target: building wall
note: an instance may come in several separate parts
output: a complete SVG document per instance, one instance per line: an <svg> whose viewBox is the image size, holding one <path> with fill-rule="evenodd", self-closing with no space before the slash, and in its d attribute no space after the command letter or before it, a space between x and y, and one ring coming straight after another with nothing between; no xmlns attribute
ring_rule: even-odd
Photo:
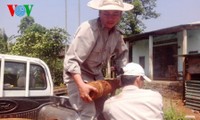
<svg viewBox="0 0 200 120"><path fill-rule="evenodd" d="M148 77L149 75L149 40L147 39L143 39L145 40L136 41L133 43L132 48L132 58L133 62L139 63L139 58L140 56L144 56L145 58L145 66L144 70ZM200 42L200 29L196 29L194 30L187 30L187 37L188 41L187 46L188 52L198 51L199 54L200 52L200 46L199 48ZM175 34L171 34L161 35L153 38L153 40L154 42L159 41L163 41L173 39L177 39L178 45L178 55L184 54L183 53L183 47L182 45L183 35L182 31ZM178 71L182 71L183 69L183 57L178 57L178 64L177 62L178 67Z"/></svg>
<svg viewBox="0 0 200 120"><path fill-rule="evenodd" d="M149 75L149 40L147 39L143 39L145 40L142 40L134 42L133 46L132 47L132 60L137 63L139 63L139 58L140 56L144 56L145 58L145 69L144 67L145 72L147 75L148 77ZM176 39L176 35L172 34L168 35L164 35L153 38L153 42L157 41L161 41L173 39Z"/></svg>
<svg viewBox="0 0 200 120"><path fill-rule="evenodd" d="M196 29L194 30L187 30L187 40L188 38L187 42L188 40L187 45L187 54L191 52L199 51L197 52L200 53L200 29ZM178 32L180 33L177 33L178 43L178 54L180 55L184 53L182 53L183 49L182 43L183 37L182 32ZM183 69L183 64L182 66L183 61L183 57L178 57L178 71L182 71Z"/></svg>
<svg viewBox="0 0 200 120"><path fill-rule="evenodd" d="M183 51L182 41L183 39L183 35L182 34L184 33L180 32L178 33L177 33L178 47L178 55L179 55L183 54L182 50ZM182 66L183 61L183 57L178 57L178 61L177 59L178 63L177 66L178 64L178 71L183 71L183 64Z"/></svg>
<svg viewBox="0 0 200 120"><path fill-rule="evenodd" d="M133 52L132 58L133 62L139 63L139 58L140 56L144 56L145 58L145 65L144 69L146 74L149 75L149 60L148 62L149 56L149 45L148 40L143 40L135 42L134 43L132 47L132 54Z"/></svg>
<svg viewBox="0 0 200 120"><path fill-rule="evenodd" d="M198 51L199 54L200 52L200 46L199 48L200 44L200 29L195 29L197 30L189 30L187 34L188 34L188 53L194 51Z"/></svg>

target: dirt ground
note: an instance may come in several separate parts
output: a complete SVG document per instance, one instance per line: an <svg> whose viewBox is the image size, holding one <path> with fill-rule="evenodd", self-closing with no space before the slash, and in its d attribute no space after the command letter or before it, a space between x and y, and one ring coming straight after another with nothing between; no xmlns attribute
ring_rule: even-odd
<svg viewBox="0 0 200 120"><path fill-rule="evenodd" d="M170 108L172 106L178 113L182 113L187 116L194 117L195 115L195 119L187 119L190 120L200 120L200 111L193 110L185 106L183 100L182 101L183 93L183 82L181 81L160 81L162 80L156 81L154 80L153 82L145 84L145 88L155 90L160 92L163 97L163 101L164 109L166 108Z"/></svg>
<svg viewBox="0 0 200 120"><path fill-rule="evenodd" d="M32 119L20 118L0 118L0 120L30 120Z"/></svg>
<svg viewBox="0 0 200 120"><path fill-rule="evenodd" d="M175 110L184 114L187 116L192 117L192 118L195 117L195 119L188 119L191 120L200 120L200 111L193 110L185 106L183 101L180 99L172 99L174 100L167 98L163 98L164 109L168 107L172 106L176 109Z"/></svg>

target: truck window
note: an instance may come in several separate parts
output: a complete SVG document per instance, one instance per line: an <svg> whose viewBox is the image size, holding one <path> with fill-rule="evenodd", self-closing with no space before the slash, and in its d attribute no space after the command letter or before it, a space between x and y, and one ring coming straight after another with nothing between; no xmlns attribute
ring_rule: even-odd
<svg viewBox="0 0 200 120"><path fill-rule="evenodd" d="M18 89L23 90L25 89L26 79L26 64L24 63L15 62L11 62L5 61L4 74L4 89L16 89L14 90Z"/></svg>
<svg viewBox="0 0 200 120"><path fill-rule="evenodd" d="M45 73L44 69L40 66L39 65L31 64L30 67L30 86L29 84L31 90L36 89L45 89L47 86Z"/></svg>
<svg viewBox="0 0 200 120"><path fill-rule="evenodd" d="M15 62L5 61L4 74L4 90L25 90L26 80L26 63ZM32 90L39 90L46 89L47 85L47 80L45 74L45 70L39 65L34 64L30 64L29 81L29 89Z"/></svg>

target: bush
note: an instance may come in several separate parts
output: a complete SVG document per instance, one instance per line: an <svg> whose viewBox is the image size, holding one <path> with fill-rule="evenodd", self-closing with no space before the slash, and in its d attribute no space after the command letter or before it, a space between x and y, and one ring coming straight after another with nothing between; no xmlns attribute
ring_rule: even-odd
<svg viewBox="0 0 200 120"><path fill-rule="evenodd" d="M185 114L181 112L176 110L171 104L170 107L169 107L165 109L164 110L164 120L186 120L185 115Z"/></svg>

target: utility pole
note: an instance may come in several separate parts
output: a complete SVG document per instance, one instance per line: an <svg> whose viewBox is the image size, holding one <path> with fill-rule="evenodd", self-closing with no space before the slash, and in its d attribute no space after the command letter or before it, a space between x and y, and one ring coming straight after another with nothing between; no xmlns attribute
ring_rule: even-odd
<svg viewBox="0 0 200 120"><path fill-rule="evenodd" d="M80 0L78 0L78 25L80 25Z"/></svg>
<svg viewBox="0 0 200 120"><path fill-rule="evenodd" d="M65 0L65 29L68 34L68 15L67 10L68 12L67 8L68 8L67 0ZM64 56L66 52L67 52L68 46L68 45L66 43L64 51ZM64 71L63 72L64 74Z"/></svg>
<svg viewBox="0 0 200 120"><path fill-rule="evenodd" d="M68 25L68 21L67 18L68 20L67 11L67 0L65 0L65 27L66 33L68 31L67 26L68 28L67 23Z"/></svg>

